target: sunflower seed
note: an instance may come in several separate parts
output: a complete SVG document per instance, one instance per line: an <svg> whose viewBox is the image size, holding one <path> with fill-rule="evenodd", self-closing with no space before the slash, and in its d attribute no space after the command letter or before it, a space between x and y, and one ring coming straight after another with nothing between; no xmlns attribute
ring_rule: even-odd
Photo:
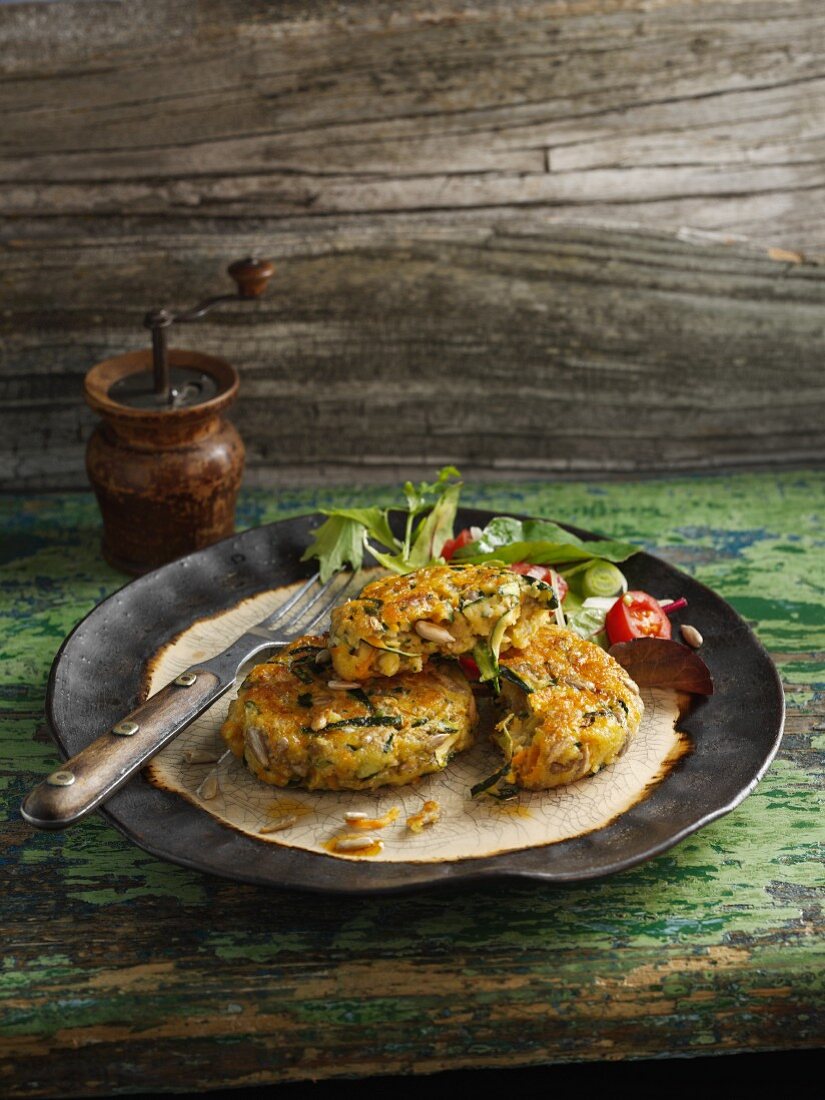
<svg viewBox="0 0 825 1100"><path fill-rule="evenodd" d="M375 818L369 818L367 814L362 812L348 812L344 815L346 823L352 827L360 830L377 829L382 829L395 822L400 814L399 807L394 807L381 817Z"/></svg>
<svg viewBox="0 0 825 1100"><path fill-rule="evenodd" d="M681 626L681 633L684 640L687 644L693 648L698 648L702 646L704 640L702 635L696 628L691 625L685 624Z"/></svg>
<svg viewBox="0 0 825 1100"><path fill-rule="evenodd" d="M346 691L356 689L362 686L359 682L335 680L330 680L327 685L331 690L340 691Z"/></svg>
<svg viewBox="0 0 825 1100"><path fill-rule="evenodd" d="M455 739L455 735L452 733L442 733L429 737L429 747L434 748L440 746L446 741Z"/></svg>
<svg viewBox="0 0 825 1100"><path fill-rule="evenodd" d="M246 747L250 752L260 766L266 770L269 766L269 761L268 752L260 731L254 727L248 727L245 732Z"/></svg>
<svg viewBox="0 0 825 1100"><path fill-rule="evenodd" d="M214 763L218 761L219 757L215 752L209 750L199 749L185 749L183 755L184 761L189 764L199 764Z"/></svg>
<svg viewBox="0 0 825 1100"><path fill-rule="evenodd" d="M219 789L217 769L212 769L207 775L197 789L196 794L203 800L209 800L213 798L217 795Z"/></svg>
<svg viewBox="0 0 825 1100"><path fill-rule="evenodd" d="M378 843L377 839L371 836L352 836L350 837L343 837L336 840L334 848L338 851L356 851L365 849L373 846Z"/></svg>
<svg viewBox="0 0 825 1100"><path fill-rule="evenodd" d="M286 829L295 824L298 820L298 815L289 815L264 826L258 830L260 834L268 834L278 832Z"/></svg>
<svg viewBox="0 0 825 1100"><path fill-rule="evenodd" d="M415 623L414 628L417 634L424 639L432 642L444 644L452 643L456 640L451 633L443 627L424 620L420 620Z"/></svg>
<svg viewBox="0 0 825 1100"><path fill-rule="evenodd" d="M332 655L328 649L320 649L315 658L315 663L318 665L324 665L330 663Z"/></svg>

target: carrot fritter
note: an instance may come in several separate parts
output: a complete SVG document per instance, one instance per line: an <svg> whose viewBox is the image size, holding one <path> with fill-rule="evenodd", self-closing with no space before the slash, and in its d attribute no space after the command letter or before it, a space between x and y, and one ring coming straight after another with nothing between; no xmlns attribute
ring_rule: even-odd
<svg viewBox="0 0 825 1100"><path fill-rule="evenodd" d="M253 668L243 683L220 732L235 755L244 758L253 774L274 786L298 785L310 789L371 789L384 785L402 785L445 767L454 754L471 745L477 715L472 690L455 663L435 663L420 674L403 673L391 678L379 677L349 689L329 687L338 683L327 660L325 636L305 636L286 646L268 661Z"/></svg>
<svg viewBox="0 0 825 1100"><path fill-rule="evenodd" d="M639 727L644 709L638 688L620 664L601 648L558 626L545 625L525 648L511 651L501 658L502 686L500 701L508 713L497 725L494 738L510 760L511 768L505 780L527 789L542 790L574 782L615 761Z"/></svg>
<svg viewBox="0 0 825 1100"><path fill-rule="evenodd" d="M478 565L439 565L426 567L407 575L383 577L366 585L359 597L333 610L329 644L336 673L346 681L360 681L376 675L392 676L400 671L419 672L434 653L457 656L475 651L483 670L485 657L493 658L511 646L525 647L540 625L548 621L548 609L556 605L550 585L516 574L504 563L490 562Z"/></svg>

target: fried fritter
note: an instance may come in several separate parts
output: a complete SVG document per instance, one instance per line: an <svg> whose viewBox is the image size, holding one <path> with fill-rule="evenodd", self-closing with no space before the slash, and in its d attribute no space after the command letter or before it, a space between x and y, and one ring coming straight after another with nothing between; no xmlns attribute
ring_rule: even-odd
<svg viewBox="0 0 825 1100"><path fill-rule="evenodd" d="M243 758L257 778L279 787L294 785L312 789L371 789L384 785L402 785L445 767L454 754L471 745L477 714L472 690L457 665L450 662L435 663L419 675L408 673L368 680L355 689L334 690L327 685L336 682L326 654L326 636L305 636L283 648L272 659L253 668L232 703L220 734L236 756ZM319 654L326 656L327 664L319 664Z"/></svg>
<svg viewBox="0 0 825 1100"><path fill-rule="evenodd" d="M524 649L512 650L501 658L502 681L501 704L510 713L497 724L494 738L512 762L506 781L531 790L547 789L574 782L615 761L639 727L644 708L637 686L618 662L598 646L559 626L545 625Z"/></svg>
<svg viewBox="0 0 825 1100"><path fill-rule="evenodd" d="M439 565L422 568L408 575L384 577L366 585L359 597L333 610L330 637L330 648L336 673L346 681L360 681L376 675L392 676L400 671L419 672L434 653L457 656L475 651L483 672L485 660L512 646L525 647L537 629L549 619L548 610L556 605L551 586L514 573L506 564L491 562L478 565Z"/></svg>

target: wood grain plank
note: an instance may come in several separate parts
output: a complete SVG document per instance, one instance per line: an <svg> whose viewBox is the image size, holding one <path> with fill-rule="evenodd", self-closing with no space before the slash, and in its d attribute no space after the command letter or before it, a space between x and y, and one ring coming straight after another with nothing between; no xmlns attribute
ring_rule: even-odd
<svg viewBox="0 0 825 1100"><path fill-rule="evenodd" d="M194 35L146 38L140 25L104 63L96 50L75 58L71 70L8 73L0 88L8 110L0 162L0 209L11 215L132 213L139 217L185 209L199 217L288 216L536 205L571 215L634 217L650 225L688 224L820 248L824 239L817 207L823 190L821 104L825 79L823 60L809 45L825 31L825 16L814 0L792 3L543 4L396 5L392 15L351 4L347 18L320 4L309 20L237 4L205 4ZM18 46L22 56L37 49L35 36ZM802 210L808 213L804 237L797 234Z"/></svg>
<svg viewBox="0 0 825 1100"><path fill-rule="evenodd" d="M78 403L82 374L97 360L143 343L138 319L151 304L187 301L220 288L220 268L243 250L272 254L282 271L271 297L255 312L230 311L179 338L236 362L245 376L236 418L249 447L249 479L258 484L374 478L452 460L473 471L644 471L822 460L821 278L825 61L811 46L825 32L825 14L817 0L598 0L459 3L455 0L286 4L144 2L133 4L133 19L106 3L11 6L0 9L0 31L12 45L1 61L0 282L4 292L0 385L8 425L0 440L0 486L80 486L91 418ZM634 417L614 417L632 395Z"/></svg>
<svg viewBox="0 0 825 1100"><path fill-rule="evenodd" d="M602 468L619 471L815 460L822 457L825 396L819 348L825 284L819 265L707 238L558 223L548 218L441 217L326 220L322 233L307 232L304 224L270 224L264 238L279 270L268 298L250 309L234 306L180 335L179 342L228 357L241 368L243 382L235 419L248 445L248 476L258 484L370 475L371 469L419 469L453 459L473 470L559 472ZM82 375L94 361L144 343L139 319L158 300L186 301L219 290L222 263L262 238L221 225L206 237L187 229L173 235L168 225L141 236L99 232L88 240L69 227L60 235L6 236L2 254L8 275L0 395L14 415L3 448L9 460L2 483L83 485L83 442L93 422L80 401ZM630 403L634 415L615 415Z"/></svg>

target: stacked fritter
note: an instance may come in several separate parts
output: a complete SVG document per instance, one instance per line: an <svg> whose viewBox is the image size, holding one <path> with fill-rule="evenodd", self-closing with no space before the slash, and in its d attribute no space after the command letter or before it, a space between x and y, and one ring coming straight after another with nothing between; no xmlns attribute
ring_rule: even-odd
<svg viewBox="0 0 825 1100"><path fill-rule="evenodd" d="M276 786L298 785L313 789L364 789L404 784L445 767L453 755L472 744L477 715L472 689L455 658L472 653L486 679L501 670L502 688L499 700L509 711L493 735L510 763L508 781L533 790L573 782L615 759L639 724L643 707L635 685L616 662L596 646L551 624L550 611L556 605L550 586L512 572L507 565L493 562L480 565L426 567L408 575L385 577L368 584L357 598L333 610L330 635L300 638L251 671L232 704L221 733L232 751L243 758L256 776Z"/></svg>
<svg viewBox="0 0 825 1100"><path fill-rule="evenodd" d="M276 786L298 785L311 789L371 789L384 785L401 785L443 768L454 754L470 745L477 715L473 692L456 664L441 663L418 675L405 673L389 678L369 678L359 685L331 687L330 663L318 663L327 653L325 636L305 636L285 647L269 661L255 667L243 683L221 731L226 742L258 778Z"/></svg>
<svg viewBox="0 0 825 1100"><path fill-rule="evenodd" d="M434 653L454 657L487 650L494 656L512 646L525 647L539 626L548 620L548 609L556 605L551 586L515 573L505 564L493 562L480 565L432 566L404 576L385 577L367 585L359 596L333 611L329 644L336 672L345 680L360 680L375 674L390 676L403 669L418 673Z"/></svg>

